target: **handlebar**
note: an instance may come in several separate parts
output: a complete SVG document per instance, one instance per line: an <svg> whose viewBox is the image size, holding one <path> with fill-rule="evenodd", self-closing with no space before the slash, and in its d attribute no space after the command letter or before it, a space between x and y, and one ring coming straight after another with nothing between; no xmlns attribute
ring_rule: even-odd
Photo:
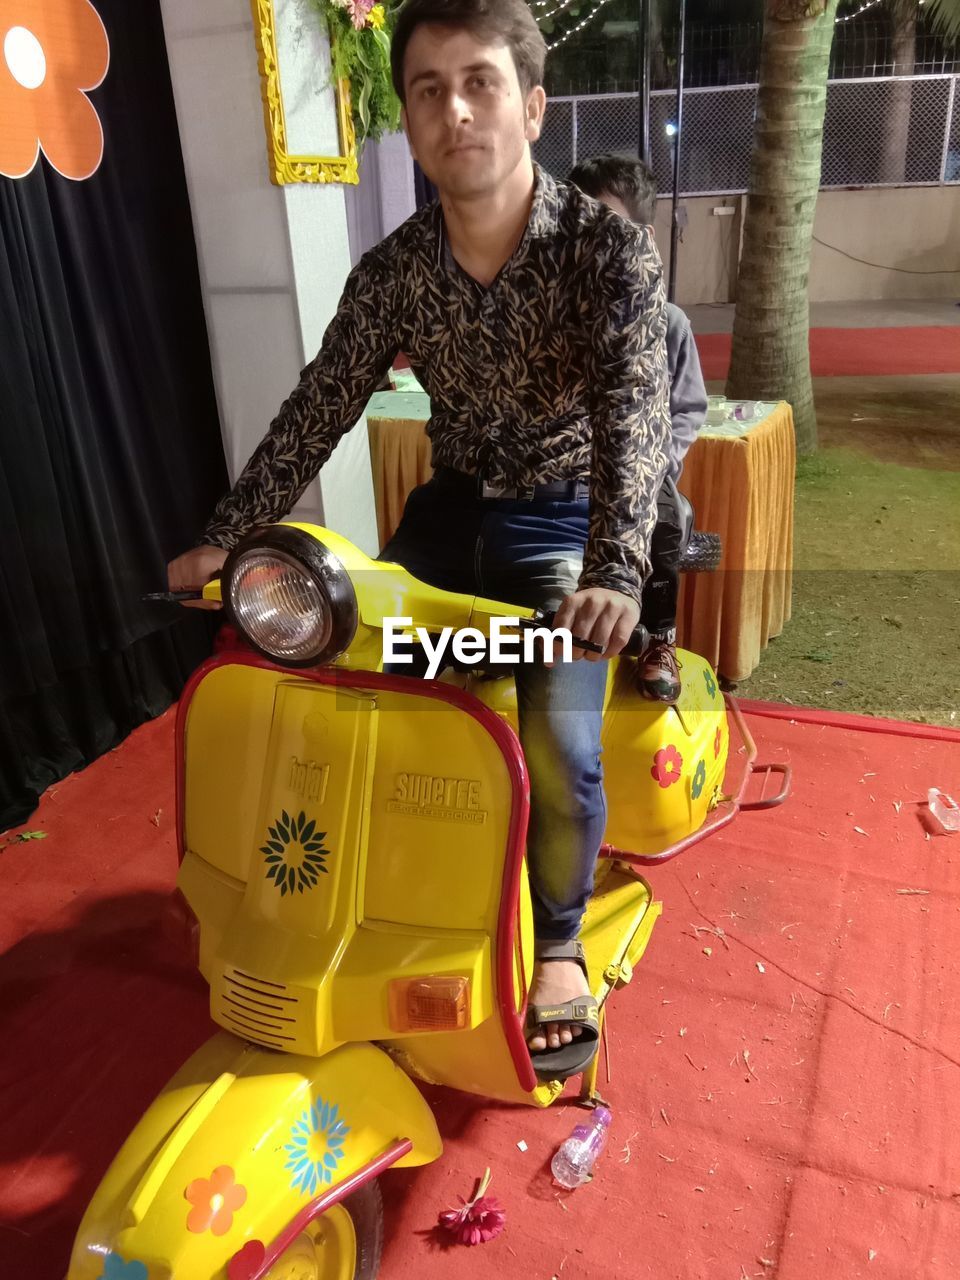
<svg viewBox="0 0 960 1280"><path fill-rule="evenodd" d="M643 624L638 624L621 652L621 656L639 658L649 645L649 633ZM543 626L552 627L556 615L554 611L536 610L532 618L521 619L521 627ZM572 635L573 646L598 654L604 652L600 645Z"/></svg>

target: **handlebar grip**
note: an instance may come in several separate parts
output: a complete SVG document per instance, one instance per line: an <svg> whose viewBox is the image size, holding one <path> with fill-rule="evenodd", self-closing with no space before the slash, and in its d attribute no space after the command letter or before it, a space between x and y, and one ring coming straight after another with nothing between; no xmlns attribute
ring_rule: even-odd
<svg viewBox="0 0 960 1280"><path fill-rule="evenodd" d="M648 647L650 639L649 632L643 624L638 623L621 652L620 656L639 658ZM555 611L549 611L537 610L532 619L526 620L528 625L544 625L552 628L555 618ZM573 636L573 645L595 653L602 652L600 646Z"/></svg>
<svg viewBox="0 0 960 1280"><path fill-rule="evenodd" d="M640 658L650 644L650 636L648 630L642 623L638 623L621 652L621 656Z"/></svg>

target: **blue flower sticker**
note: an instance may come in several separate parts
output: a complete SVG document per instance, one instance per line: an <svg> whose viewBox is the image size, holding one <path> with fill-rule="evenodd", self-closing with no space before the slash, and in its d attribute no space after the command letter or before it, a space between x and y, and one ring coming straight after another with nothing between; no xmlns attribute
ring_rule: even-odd
<svg viewBox="0 0 960 1280"><path fill-rule="evenodd" d="M121 1255L111 1252L106 1256L102 1273L98 1280L148 1280L148 1274L147 1267L141 1261L125 1261Z"/></svg>
<svg viewBox="0 0 960 1280"><path fill-rule="evenodd" d="M332 1183L334 1172L344 1157L343 1143L350 1130L339 1116L339 1105L330 1105L319 1099L291 1127L291 1141L283 1147L289 1156L285 1167L294 1171L292 1187L312 1196L319 1186Z"/></svg>
<svg viewBox="0 0 960 1280"><path fill-rule="evenodd" d="M697 764L692 783L692 795L693 799L698 799L702 793L706 779L706 768L704 760L701 759Z"/></svg>
<svg viewBox="0 0 960 1280"><path fill-rule="evenodd" d="M717 692L717 684L712 671L706 667L703 672L707 691L711 699L715 699Z"/></svg>

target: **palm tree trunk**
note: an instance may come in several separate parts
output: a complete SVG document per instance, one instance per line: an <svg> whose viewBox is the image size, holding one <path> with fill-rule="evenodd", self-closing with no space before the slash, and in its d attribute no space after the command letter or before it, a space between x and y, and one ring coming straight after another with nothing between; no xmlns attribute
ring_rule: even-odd
<svg viewBox="0 0 960 1280"><path fill-rule="evenodd" d="M891 94L883 140L879 179L883 183L903 183L905 179L913 87L913 82L895 80L889 84ZM916 16L896 10L891 16L893 27L891 39L893 58L892 76L913 76L916 63Z"/></svg>
<svg viewBox="0 0 960 1280"><path fill-rule="evenodd" d="M732 354L726 394L731 397L759 399L784 398L792 404L799 452L815 451L817 430L810 372L808 282L813 220L818 195L828 67L838 0L766 0L757 111L742 255L738 278Z"/></svg>

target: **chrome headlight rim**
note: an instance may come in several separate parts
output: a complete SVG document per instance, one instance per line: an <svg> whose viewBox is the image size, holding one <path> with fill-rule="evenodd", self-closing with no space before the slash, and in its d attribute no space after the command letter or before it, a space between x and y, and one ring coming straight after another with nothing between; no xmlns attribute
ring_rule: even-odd
<svg viewBox="0 0 960 1280"><path fill-rule="evenodd" d="M342 561L328 548L305 530L286 525L274 525L260 528L248 535L229 553L221 574L223 607L228 620L256 652L278 666L293 668L308 668L329 664L346 651L356 634L359 623L359 611L354 585ZM305 657L292 657L273 652L259 643L244 626L234 607L233 585L246 558L255 553L276 555L306 573L325 600L330 613L330 633L325 643L314 653Z"/></svg>

